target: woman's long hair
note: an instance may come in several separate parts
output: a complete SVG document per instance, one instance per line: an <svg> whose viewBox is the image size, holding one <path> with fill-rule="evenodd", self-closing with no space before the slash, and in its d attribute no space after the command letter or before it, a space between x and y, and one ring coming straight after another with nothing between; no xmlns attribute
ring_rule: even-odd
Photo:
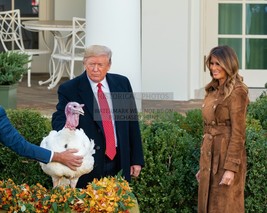
<svg viewBox="0 0 267 213"><path fill-rule="evenodd" d="M211 82L206 85L205 87L206 95L211 91L216 90L219 86L219 81L216 79L214 79L212 73L210 69L210 65L211 57L215 57L218 61L220 66L225 70L227 74L227 78L223 86L224 95L224 99L225 99L230 95L233 90L236 83L239 82L243 85L246 91L248 91L248 90L247 86L243 83L243 77L239 75L239 64L237 56L234 50L228 46L224 45L226 46L218 46L211 49L209 56L208 56L206 61L206 65L210 71L210 74L212 78Z"/></svg>

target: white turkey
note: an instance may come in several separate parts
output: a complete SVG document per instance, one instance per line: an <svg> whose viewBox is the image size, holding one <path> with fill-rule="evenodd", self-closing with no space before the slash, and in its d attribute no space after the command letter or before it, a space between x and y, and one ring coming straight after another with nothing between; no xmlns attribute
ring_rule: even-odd
<svg viewBox="0 0 267 213"><path fill-rule="evenodd" d="M84 132L83 129L75 129L78 125L79 121L79 116L85 114L82 108L85 104L80 104L76 102L69 102L65 108L66 119L66 123L63 129L59 131L52 130L41 142L40 146L56 152L60 152L64 151L68 149L78 149L79 151L74 154L78 155L83 156L83 162L81 166L75 171L60 163L56 162L51 162L47 164L40 163L41 167L44 172L52 177L53 187L60 185L69 185L73 188L75 188L79 178L81 176L92 171L94 164L94 157L92 156L95 152L94 147L94 141L89 139Z"/></svg>

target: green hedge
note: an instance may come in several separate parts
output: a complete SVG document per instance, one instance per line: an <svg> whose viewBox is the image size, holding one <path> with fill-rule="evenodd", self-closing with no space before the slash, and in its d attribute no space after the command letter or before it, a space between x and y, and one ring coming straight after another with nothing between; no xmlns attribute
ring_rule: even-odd
<svg viewBox="0 0 267 213"><path fill-rule="evenodd" d="M251 102L249 105L248 110L249 115L254 118L260 121L261 124L264 129L267 129L267 94L266 92L262 92L264 93L258 98L257 98L255 102Z"/></svg>
<svg viewBox="0 0 267 213"><path fill-rule="evenodd" d="M196 209L197 192L196 194L197 183L194 177L197 171L199 155L198 149L199 145L199 141L194 138L175 123L166 121L160 121L149 124L151 125L141 124L146 165L141 174L140 178L133 182L134 191L139 201L141 209L141 212L155 212L159 213L168 211L169 212L182 212L191 212Z"/></svg>
<svg viewBox="0 0 267 213"><path fill-rule="evenodd" d="M185 116L175 112L148 114L140 114L140 120L146 166L143 169L139 178L135 179L131 184L139 202L140 208L142 213L149 213L153 212L160 213L190 213L197 212L197 182L194 176L198 170L199 152L203 129L201 111L197 109L186 112ZM246 145L248 160L248 168L245 192L246 213L262 213L266 212L267 206L267 183L266 179L267 175L267 141L266 126L263 118L267 113L267 109L262 105L265 105L266 96L263 96L256 101L250 104L248 111L246 135L247 133ZM42 172L38 163L34 161L19 157L13 152L2 146L1 145L0 152L1 159L0 166L1 171L0 179L12 178L18 184L25 182L32 184L39 182L46 187L51 188L51 178L46 175ZM35 112L22 110L8 111L8 115L16 128L32 143L39 144L42 139L51 129L50 120Z"/></svg>
<svg viewBox="0 0 267 213"><path fill-rule="evenodd" d="M41 183L44 187L50 187L52 186L50 177L43 173L38 162L36 161L21 157L11 150L0 143L0 154L1 158L0 165L0 180L11 178L18 184L27 183L30 185L38 183L37 182ZM51 129L50 119L45 118L38 112L33 111L29 110L7 110L7 114L11 122L18 131L29 141L34 144L39 145L44 136L46 136Z"/></svg>
<svg viewBox="0 0 267 213"><path fill-rule="evenodd" d="M247 160L247 175L245 193L245 200L246 212L251 213L267 213L267 183L266 179L267 175L267 135L266 131L262 127L259 120L256 120L250 117L249 116L247 124L247 132L246 130L247 136L246 147L248 159Z"/></svg>

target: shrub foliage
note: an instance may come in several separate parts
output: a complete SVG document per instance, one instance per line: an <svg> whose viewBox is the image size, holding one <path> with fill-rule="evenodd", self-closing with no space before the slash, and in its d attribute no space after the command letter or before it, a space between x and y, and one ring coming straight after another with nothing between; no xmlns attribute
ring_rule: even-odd
<svg viewBox="0 0 267 213"><path fill-rule="evenodd" d="M186 112L185 116L175 112L171 112L162 114L140 114L140 120L146 166L143 169L139 178L133 180L131 185L138 199L141 212L146 213L154 212L161 213L191 213L197 212L197 182L194 176L198 170L199 153L203 130L202 123L203 125L201 111L197 109ZM245 190L245 204L247 213L253 212L262 213L266 212L267 206L267 184L266 180L267 174L267 162L266 158L267 154L267 127L266 123L267 107L266 96L262 95L261 98L249 105L247 120L246 139L247 159L247 176ZM2 146L0 148L0 155L2 159L0 163L0 179L12 178L18 184L24 183L33 184L40 183L47 188L51 188L51 179L41 171L38 162L20 157L13 152ZM51 129L50 120L43 117L38 113L26 110L14 110L8 112L9 119L25 138L35 144L39 144L42 139Z"/></svg>
<svg viewBox="0 0 267 213"><path fill-rule="evenodd" d="M1 158L0 165L0 180L6 180L10 178L14 180L16 184L28 183L29 185L36 184L37 182L41 183L44 187L51 187L51 178L44 174L40 167L39 162L22 157L21 157L11 150L0 143L0 154ZM33 111L29 110L11 110L7 110L7 114L10 120L13 125L25 138L27 140L34 144L39 145L44 136L46 136L51 129L50 120L44 117L38 112Z"/></svg>
<svg viewBox="0 0 267 213"><path fill-rule="evenodd" d="M267 129L267 92L263 92L263 94L254 102L250 103L250 104L248 108L248 112L250 116L260 121L261 124L264 129Z"/></svg>

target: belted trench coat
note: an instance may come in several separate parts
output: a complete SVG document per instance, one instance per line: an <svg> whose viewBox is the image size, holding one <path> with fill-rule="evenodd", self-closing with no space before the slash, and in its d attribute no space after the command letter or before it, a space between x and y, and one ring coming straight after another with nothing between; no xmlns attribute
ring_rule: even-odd
<svg viewBox="0 0 267 213"><path fill-rule="evenodd" d="M201 147L200 164L200 177L198 193L198 213L244 213L244 193L246 169L245 130L246 132L246 112L249 101L247 92L239 82L235 87L230 96L224 100L222 88L219 88L208 94L204 101L202 108L202 112L204 121L204 133ZM235 174L233 183L229 186L225 185L219 185L224 173L227 170L233 171Z"/></svg>

